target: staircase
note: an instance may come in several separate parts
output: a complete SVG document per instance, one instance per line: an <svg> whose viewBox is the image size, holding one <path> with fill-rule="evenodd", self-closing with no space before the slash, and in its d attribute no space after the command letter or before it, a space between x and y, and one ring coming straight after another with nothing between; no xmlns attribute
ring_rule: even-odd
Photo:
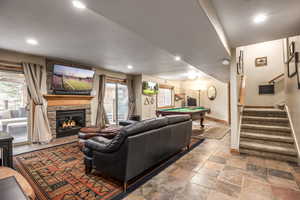
<svg viewBox="0 0 300 200"><path fill-rule="evenodd" d="M297 162L297 152L294 145L294 141L289 123L286 111L278 109L272 108L267 109L259 108L249 108L245 107L242 113L241 129L240 134L240 153L243 153L251 155L260 156L267 158L288 161L293 162Z"/></svg>

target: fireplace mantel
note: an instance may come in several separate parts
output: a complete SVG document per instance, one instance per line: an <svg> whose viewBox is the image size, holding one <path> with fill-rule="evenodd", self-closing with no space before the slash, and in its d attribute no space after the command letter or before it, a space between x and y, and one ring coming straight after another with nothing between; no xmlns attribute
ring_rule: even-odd
<svg viewBox="0 0 300 200"><path fill-rule="evenodd" d="M48 104L48 106L68 106L85 105L90 104L91 100L95 97L91 96L81 95L43 95L43 97L47 100Z"/></svg>

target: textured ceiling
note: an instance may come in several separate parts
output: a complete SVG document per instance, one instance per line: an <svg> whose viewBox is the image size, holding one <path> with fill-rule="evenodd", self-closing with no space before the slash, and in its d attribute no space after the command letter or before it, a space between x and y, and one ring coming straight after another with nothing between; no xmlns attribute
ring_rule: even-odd
<svg viewBox="0 0 300 200"><path fill-rule="evenodd" d="M212 0L215 8L229 38L231 46L236 47L273 40L300 34L300 0ZM253 21L254 16L261 13L268 15L268 19L265 23L259 24L254 24Z"/></svg>
<svg viewBox="0 0 300 200"><path fill-rule="evenodd" d="M16 0L0 0L0 7L0 48L7 49L39 55L67 59L86 64L103 67L110 70L119 71L127 73L139 73L150 74L167 73L176 71L184 73L190 70L188 66L192 65L217 78L224 81L228 80L229 74L229 68L221 65L220 60L228 56L215 31L196 0L166 0L162 1L156 0L149 1L145 0L116 0L112 1L102 0L85 0L88 9L81 11L73 7L71 0L28 0L24 1ZM39 46L31 46L25 43L26 37L35 37L39 42ZM176 62L172 59L178 54L183 57L184 61ZM134 65L132 70L127 69L128 64Z"/></svg>

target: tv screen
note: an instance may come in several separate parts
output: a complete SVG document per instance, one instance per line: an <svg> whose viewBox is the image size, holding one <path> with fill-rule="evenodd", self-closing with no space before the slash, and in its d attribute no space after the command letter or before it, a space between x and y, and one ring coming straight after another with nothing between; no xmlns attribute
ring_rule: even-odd
<svg viewBox="0 0 300 200"><path fill-rule="evenodd" d="M274 85L259 85L259 92L260 96L262 94L274 94Z"/></svg>
<svg viewBox="0 0 300 200"><path fill-rule="evenodd" d="M60 65L54 65L53 72L52 89L55 91L62 91L71 93L74 92L74 93L79 92L88 92L92 90L93 85L93 81L94 71L90 70L83 69Z"/></svg>
<svg viewBox="0 0 300 200"><path fill-rule="evenodd" d="M154 95L158 93L158 84L154 82L148 81L143 81L142 87L142 91L144 95Z"/></svg>

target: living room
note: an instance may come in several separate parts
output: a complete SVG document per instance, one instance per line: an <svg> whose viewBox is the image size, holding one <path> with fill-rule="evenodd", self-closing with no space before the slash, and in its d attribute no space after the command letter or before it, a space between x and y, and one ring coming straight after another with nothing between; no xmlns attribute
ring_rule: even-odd
<svg viewBox="0 0 300 200"><path fill-rule="evenodd" d="M64 199L132 200L169 199L233 199L300 199L299 126L297 122L300 111L297 101L299 97L299 27L298 1L276 2L254 0L225 2L220 0L156 1L139 1L129 0L114 2L90 0L68 0L34 1L2 0L0 4L0 156L0 195L4 200L17 199L55 200Z"/></svg>

